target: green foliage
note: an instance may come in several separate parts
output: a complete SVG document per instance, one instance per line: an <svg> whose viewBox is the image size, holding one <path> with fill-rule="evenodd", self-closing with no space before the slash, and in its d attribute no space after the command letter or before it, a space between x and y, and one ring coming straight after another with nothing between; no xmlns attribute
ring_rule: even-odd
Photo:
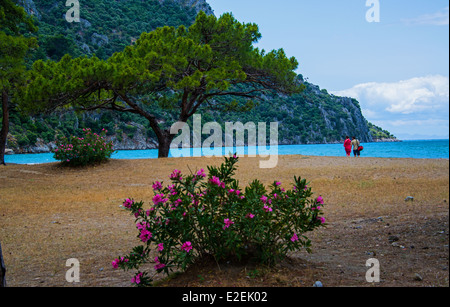
<svg viewBox="0 0 450 307"><path fill-rule="evenodd" d="M16 6L11 0L0 0L0 92L5 91L10 92L12 88L19 86L23 80L23 76L25 72L25 64L24 59L30 49L35 46L36 40L33 38L28 38L20 34L26 30L31 31L36 30L31 20L26 14L23 8Z"/></svg>
<svg viewBox="0 0 450 307"><path fill-rule="evenodd" d="M37 31L37 29L33 22L32 18L26 14L25 10L21 7L16 5L15 1L7 0L0 0L0 26L1 32L5 32L9 35L18 35L25 30L33 32Z"/></svg>
<svg viewBox="0 0 450 307"><path fill-rule="evenodd" d="M381 128L369 122L367 122L369 129L370 133L374 139L380 140L381 139L395 139L397 138L388 131L384 130Z"/></svg>
<svg viewBox="0 0 450 307"><path fill-rule="evenodd" d="M56 149L53 150L54 156L55 159L61 161L63 165L72 166L83 166L103 162L109 159L114 151L112 148L112 143L105 140L106 131L103 129L100 134L94 133L89 129L83 129L84 135L81 137L72 136L69 138L62 136L58 137L56 144Z"/></svg>
<svg viewBox="0 0 450 307"><path fill-rule="evenodd" d="M139 38L141 32L150 32L158 27L188 25L193 23L196 13L194 9L187 7L183 8L169 0L161 4L157 0L133 1L85 0L80 3L80 14L81 22L68 23L64 17L69 8L65 6L65 1L43 0L33 0L40 14L36 23L39 28L38 35L39 44L43 48L33 55L33 60L50 58L59 61L65 53L75 57L85 54L94 55L105 60L116 52L122 51L125 46L131 45L132 40ZM100 43L95 39L95 35L102 35L108 38ZM62 42L61 49L54 48L56 42Z"/></svg>
<svg viewBox="0 0 450 307"><path fill-rule="evenodd" d="M139 232L138 237L143 244L134 248L129 255L115 259L112 264L114 268L131 269L139 270L142 264L154 261L156 272L168 274L173 270L180 269L184 270L202 257L213 256L217 262L235 260L243 261L253 259L263 264L275 265L289 253L303 249L310 251L311 241L306 237L307 233L325 225L322 211L323 201L322 197L312 198L313 194L305 179L294 178L293 190L285 190L277 180L267 190L259 180L255 180L247 187L243 189L234 177L238 158L234 156L229 158L219 167L208 167L209 173L207 180L203 169L187 176L176 170L170 175L171 184L165 188L161 182L155 182L153 186L155 194L152 206L145 210L143 201L137 202L128 198L123 205L136 218L136 225ZM146 272L138 271L132 281L138 286L149 286L154 278Z"/></svg>

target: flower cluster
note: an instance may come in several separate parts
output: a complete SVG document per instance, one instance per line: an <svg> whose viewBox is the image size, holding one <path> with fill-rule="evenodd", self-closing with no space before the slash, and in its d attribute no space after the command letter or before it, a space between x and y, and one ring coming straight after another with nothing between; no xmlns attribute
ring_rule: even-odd
<svg viewBox="0 0 450 307"><path fill-rule="evenodd" d="M103 129L100 134L92 133L91 129L87 128L82 130L83 132L83 137L72 136L68 138L64 136L58 136L56 143L56 147L53 151L55 159L61 161L64 165L75 166L82 166L102 162L108 160L114 152L112 142L107 142L105 137L106 137L107 130Z"/></svg>
<svg viewBox="0 0 450 307"><path fill-rule="evenodd" d="M153 185L154 196L150 208L145 211L143 202L137 202L129 198L123 202L123 206L135 217L139 240L144 245L136 246L128 256L118 258L112 262L113 268L138 269L143 263L154 262L155 274L163 273L168 274L174 270L185 269L201 257L210 254L219 262L231 259L255 259L264 264L275 264L291 252L303 249L310 251L311 241L306 237L307 233L325 225L323 214L324 199L320 196L315 198L305 179L294 177L294 184L291 191L279 181L275 181L268 189L258 180L254 180L248 187L240 188L238 182L234 177L238 157L228 157L220 167L208 167L208 177L203 169L186 176L176 169L169 177L171 183L165 186L163 182L156 181ZM138 272L132 282L138 286L150 285L153 278ZM149 258L152 250L157 253L157 257Z"/></svg>

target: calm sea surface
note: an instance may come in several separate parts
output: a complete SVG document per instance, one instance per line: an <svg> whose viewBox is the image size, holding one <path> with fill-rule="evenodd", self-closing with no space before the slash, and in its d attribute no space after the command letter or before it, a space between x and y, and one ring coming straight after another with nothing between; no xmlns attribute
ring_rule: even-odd
<svg viewBox="0 0 450 307"><path fill-rule="evenodd" d="M323 156L345 156L345 152L342 144L322 144L318 145L281 145L277 147L248 147L226 148L221 148L214 150L189 149L171 150L170 157L209 156L222 156L227 155L231 152L236 152L240 155L256 154L262 156L265 154ZM377 143L363 143L364 150L361 154L362 157L399 158L434 159L449 159L449 140L416 140L412 141ZM57 162L53 157L53 153L46 153L42 154L25 154L5 155L5 163L28 164L36 164ZM124 150L115 152L112 156L113 159L156 159L158 155L158 150Z"/></svg>

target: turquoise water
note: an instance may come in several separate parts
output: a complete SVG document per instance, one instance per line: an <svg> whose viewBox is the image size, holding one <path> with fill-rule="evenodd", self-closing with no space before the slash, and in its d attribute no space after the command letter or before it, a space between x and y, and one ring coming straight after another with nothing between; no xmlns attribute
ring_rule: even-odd
<svg viewBox="0 0 450 307"><path fill-rule="evenodd" d="M321 144L317 145L281 145L277 147L263 148L257 147L220 148L216 150L203 150L196 148L192 149L171 150L170 157L209 156L224 156L231 152L236 152L240 155L256 154L262 156L265 154L322 156L345 156L345 152L342 144ZM449 140L427 140L415 141L417 140L391 143L363 143L364 149L360 157L401 158L434 159L449 159ZM36 164L57 162L53 157L53 153L45 153L41 154L27 154L5 155L5 163L28 164ZM125 150L115 152L112 156L113 159L156 159L158 156L158 150Z"/></svg>

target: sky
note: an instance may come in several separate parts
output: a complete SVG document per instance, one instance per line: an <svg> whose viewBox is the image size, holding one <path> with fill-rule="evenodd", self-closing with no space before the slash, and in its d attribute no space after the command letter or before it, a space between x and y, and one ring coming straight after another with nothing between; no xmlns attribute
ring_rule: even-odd
<svg viewBox="0 0 450 307"><path fill-rule="evenodd" d="M308 0L207 0L217 17L230 11L239 22L256 23L259 27L262 37L256 46L267 51L283 48L289 56L294 56L300 63L297 73L302 74L310 82L335 95L356 98L360 103L363 114L370 122L389 131L400 139L449 139L449 0Z"/></svg>

